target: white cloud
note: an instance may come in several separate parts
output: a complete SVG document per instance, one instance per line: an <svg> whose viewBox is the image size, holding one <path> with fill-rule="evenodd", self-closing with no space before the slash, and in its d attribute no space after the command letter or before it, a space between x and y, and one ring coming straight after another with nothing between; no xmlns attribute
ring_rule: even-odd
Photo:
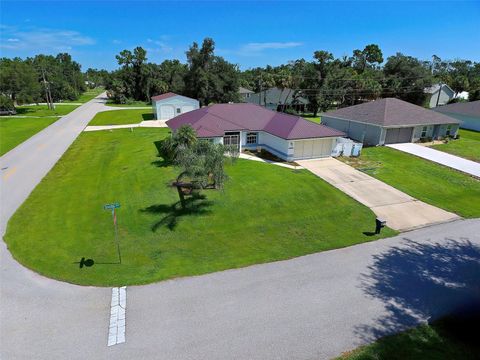
<svg viewBox="0 0 480 360"><path fill-rule="evenodd" d="M164 40L168 38L167 36L160 36L160 40L156 40L149 38L146 40L149 45L150 46L146 49L148 52L159 53L170 53L173 51L173 47L171 46Z"/></svg>
<svg viewBox="0 0 480 360"><path fill-rule="evenodd" d="M37 52L60 51L70 50L76 46L85 46L95 44L95 40L76 31L66 30L61 30L42 28L30 28L26 30L20 30L16 27L4 26L2 30L4 36L8 37L6 44L1 44L0 47L14 51L33 51Z"/></svg>
<svg viewBox="0 0 480 360"><path fill-rule="evenodd" d="M111 41L113 42L111 43L116 44L121 44L121 41L116 39L115 39Z"/></svg>
<svg viewBox="0 0 480 360"><path fill-rule="evenodd" d="M249 43L241 47L241 50L249 52L257 52L265 50L274 49L285 49L297 47L298 47L304 44L300 42L265 42L261 43L257 42L252 42L254 43Z"/></svg>

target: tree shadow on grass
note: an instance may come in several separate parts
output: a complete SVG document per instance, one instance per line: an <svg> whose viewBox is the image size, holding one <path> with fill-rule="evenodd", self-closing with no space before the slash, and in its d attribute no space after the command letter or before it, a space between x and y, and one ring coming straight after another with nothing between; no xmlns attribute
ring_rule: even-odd
<svg viewBox="0 0 480 360"><path fill-rule="evenodd" d="M180 201L178 201L170 205L164 204L153 205L139 211L154 214L164 214L164 216L158 221L153 224L151 228L153 232L165 225L169 230L173 231L176 227L180 218L190 216L194 216L203 215L211 213L210 208L214 202L206 200L206 196L201 194L194 194L194 195L186 199L186 208L182 208Z"/></svg>
<svg viewBox="0 0 480 360"><path fill-rule="evenodd" d="M370 342L381 337L395 333L467 308L474 310L480 309L480 247L466 238L453 239L445 237L445 242L440 243L428 242L417 242L404 237L402 244L385 252L375 255L367 273L361 275L360 286L367 296L385 305L385 314L375 319L372 323L358 326L355 330L358 337L364 342Z"/></svg>

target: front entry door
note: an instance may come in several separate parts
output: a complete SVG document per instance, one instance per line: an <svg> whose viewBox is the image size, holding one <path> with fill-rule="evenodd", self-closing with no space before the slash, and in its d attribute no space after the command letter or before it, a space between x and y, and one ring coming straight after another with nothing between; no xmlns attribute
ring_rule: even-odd
<svg viewBox="0 0 480 360"><path fill-rule="evenodd" d="M225 146L236 146L238 150L239 149L240 143L240 134L238 133L225 133L225 135L223 138L223 142Z"/></svg>

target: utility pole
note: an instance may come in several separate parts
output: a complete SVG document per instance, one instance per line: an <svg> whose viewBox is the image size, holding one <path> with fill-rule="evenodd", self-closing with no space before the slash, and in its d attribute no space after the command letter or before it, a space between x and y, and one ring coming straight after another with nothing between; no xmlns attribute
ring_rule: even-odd
<svg viewBox="0 0 480 360"><path fill-rule="evenodd" d="M262 76L260 72L259 85L259 95L258 102L259 100L259 105L261 105L261 101L262 89Z"/></svg>
<svg viewBox="0 0 480 360"><path fill-rule="evenodd" d="M49 109L54 109L53 100L51 94L51 92L49 82L47 82L45 75L45 70L46 69L42 68L42 76L45 89L45 93L46 97L47 105Z"/></svg>
<svg viewBox="0 0 480 360"><path fill-rule="evenodd" d="M443 84L440 84L439 90L436 103L436 107L438 107L439 103L439 101L441 93L443 86Z"/></svg>

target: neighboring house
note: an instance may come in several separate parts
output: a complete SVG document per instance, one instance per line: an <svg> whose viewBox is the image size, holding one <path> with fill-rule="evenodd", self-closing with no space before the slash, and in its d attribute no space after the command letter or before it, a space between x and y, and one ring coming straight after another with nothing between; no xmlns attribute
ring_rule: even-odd
<svg viewBox="0 0 480 360"><path fill-rule="evenodd" d="M248 102L248 97L249 99L251 95L254 94L254 91L248 89L243 87L239 87L239 91L238 91L240 95L240 98L242 102Z"/></svg>
<svg viewBox="0 0 480 360"><path fill-rule="evenodd" d="M187 97L170 92L164 94L158 95L151 98L154 115L156 120L168 120L176 116L199 108L199 102L198 100Z"/></svg>
<svg viewBox="0 0 480 360"><path fill-rule="evenodd" d="M320 124L313 123L300 117L269 110L255 104L215 104L176 117L167 121L167 125L174 131L183 125L188 124L195 129L199 138L208 139L216 143L238 146L239 151L246 149L257 149L261 148L287 161L331 156L333 150L339 137L344 137L344 133Z"/></svg>
<svg viewBox="0 0 480 360"><path fill-rule="evenodd" d="M430 95L429 104L428 102L429 108L434 108L434 107L447 104L450 101L455 98L455 91L450 88L447 84L434 84L433 86L424 89L425 93Z"/></svg>
<svg viewBox="0 0 480 360"><path fill-rule="evenodd" d="M292 89L284 88L286 89L280 89L275 87L260 92L252 94L248 97L246 102L263 106L267 108L267 109L281 111L285 108L289 108L298 111L304 112L306 107L309 103L308 99L300 96L296 96L295 91Z"/></svg>
<svg viewBox="0 0 480 360"><path fill-rule="evenodd" d="M438 139L447 136L456 136L460 122L453 118L395 98L386 98L366 103L352 106L321 114L322 124L344 132L352 139L368 145L379 145L395 143L413 142L430 139Z"/></svg>
<svg viewBox="0 0 480 360"><path fill-rule="evenodd" d="M480 100L476 101L454 103L439 107L434 109L434 111L447 115L456 119L460 121L460 127L466 129L480 131Z"/></svg>

